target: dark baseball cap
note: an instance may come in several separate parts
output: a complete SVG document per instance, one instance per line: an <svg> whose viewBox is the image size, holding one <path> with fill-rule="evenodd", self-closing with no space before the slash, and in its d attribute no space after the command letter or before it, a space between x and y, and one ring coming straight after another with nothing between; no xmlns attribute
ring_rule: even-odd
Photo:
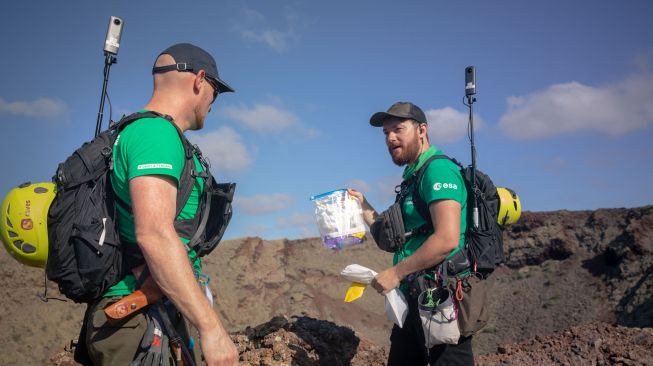
<svg viewBox="0 0 653 366"><path fill-rule="evenodd" d="M385 112L376 112L370 119L370 125L377 127L382 127L385 120L390 117L412 119L420 123L427 123L427 120L423 111L417 106L409 102L396 102Z"/></svg>
<svg viewBox="0 0 653 366"><path fill-rule="evenodd" d="M234 92L235 90L219 78L219 76L215 60L210 54L201 48L189 43L178 43L161 52L159 56L163 54L168 54L174 58L176 64L158 67L153 67L152 72L153 74L166 72L175 70L192 72L196 74L201 70L205 70L206 76L217 81L219 93L230 92Z"/></svg>

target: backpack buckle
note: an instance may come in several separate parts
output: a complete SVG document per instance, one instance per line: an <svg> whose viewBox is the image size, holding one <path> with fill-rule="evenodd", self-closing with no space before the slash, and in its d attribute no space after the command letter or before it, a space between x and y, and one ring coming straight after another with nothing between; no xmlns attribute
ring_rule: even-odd
<svg viewBox="0 0 653 366"><path fill-rule="evenodd" d="M62 186L65 185L66 179L63 169L62 170L60 166L57 170L55 178L58 186Z"/></svg>

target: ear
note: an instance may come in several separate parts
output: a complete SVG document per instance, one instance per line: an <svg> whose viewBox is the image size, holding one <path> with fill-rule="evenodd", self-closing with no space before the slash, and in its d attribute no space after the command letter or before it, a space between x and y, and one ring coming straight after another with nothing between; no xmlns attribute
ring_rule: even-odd
<svg viewBox="0 0 653 366"><path fill-rule="evenodd" d="M422 135L426 135L427 131L427 124L423 123L422 123L420 124L419 125L419 130L420 136Z"/></svg>
<svg viewBox="0 0 653 366"><path fill-rule="evenodd" d="M198 91L201 89L203 83L206 82L205 77L205 72L204 70L200 70L196 75L195 73L194 85L193 85L195 90Z"/></svg>

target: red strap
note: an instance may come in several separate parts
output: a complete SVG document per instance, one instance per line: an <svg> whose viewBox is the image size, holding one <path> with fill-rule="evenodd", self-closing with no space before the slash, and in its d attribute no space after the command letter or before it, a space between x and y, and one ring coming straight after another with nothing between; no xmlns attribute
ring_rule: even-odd
<svg viewBox="0 0 653 366"><path fill-rule="evenodd" d="M462 289L462 281L459 277L457 280L455 295L456 293L456 298L459 302L463 300L464 296L464 293Z"/></svg>

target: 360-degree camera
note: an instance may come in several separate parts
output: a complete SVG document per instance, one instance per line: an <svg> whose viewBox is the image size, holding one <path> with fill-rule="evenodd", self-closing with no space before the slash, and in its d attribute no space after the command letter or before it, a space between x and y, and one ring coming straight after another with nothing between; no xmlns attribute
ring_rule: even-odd
<svg viewBox="0 0 653 366"><path fill-rule="evenodd" d="M476 84L475 67L473 66L469 66L465 68L465 92L466 96L476 95Z"/></svg>
<svg viewBox="0 0 653 366"><path fill-rule="evenodd" d="M115 16L111 16L109 24L105 41L104 52L109 54L116 55L118 51L120 44L120 40L124 23L121 18Z"/></svg>

